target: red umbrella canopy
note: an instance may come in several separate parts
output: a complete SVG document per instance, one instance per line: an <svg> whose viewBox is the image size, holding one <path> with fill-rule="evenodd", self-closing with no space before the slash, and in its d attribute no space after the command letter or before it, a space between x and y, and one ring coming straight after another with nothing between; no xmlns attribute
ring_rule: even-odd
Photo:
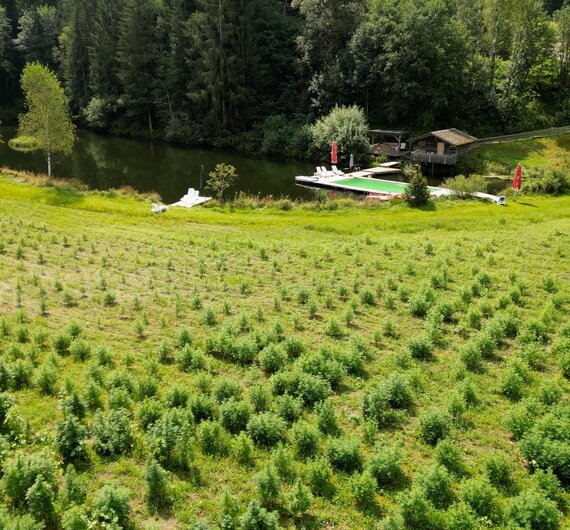
<svg viewBox="0 0 570 530"><path fill-rule="evenodd" d="M521 190L522 184L522 165L519 163L516 170L514 178L512 184L512 189L516 190L517 189Z"/></svg>
<svg viewBox="0 0 570 530"><path fill-rule="evenodd" d="M331 147L331 162L332 164L336 164L338 160L338 150L337 143L334 141L333 140Z"/></svg>

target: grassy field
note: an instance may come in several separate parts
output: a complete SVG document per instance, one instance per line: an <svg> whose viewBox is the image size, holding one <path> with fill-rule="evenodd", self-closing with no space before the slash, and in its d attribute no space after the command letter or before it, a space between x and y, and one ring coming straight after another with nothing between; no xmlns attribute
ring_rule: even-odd
<svg viewBox="0 0 570 530"><path fill-rule="evenodd" d="M569 301L570 197L544 198L524 197L501 208L491 203L444 201L420 211L396 204L374 208L272 209L198 208L151 216L149 204L129 198L28 185L0 176L0 453L4 510L0 514L5 528L245 528L450 528L555 528L567 526L570 476L570 348Z"/></svg>
<svg viewBox="0 0 570 530"><path fill-rule="evenodd" d="M484 146L473 151L474 160L485 164L487 173L499 175L510 175L518 163L522 163L523 167L534 168L539 167L563 170L570 166L570 158L568 154L570 149L570 135L563 135L556 137L514 142Z"/></svg>

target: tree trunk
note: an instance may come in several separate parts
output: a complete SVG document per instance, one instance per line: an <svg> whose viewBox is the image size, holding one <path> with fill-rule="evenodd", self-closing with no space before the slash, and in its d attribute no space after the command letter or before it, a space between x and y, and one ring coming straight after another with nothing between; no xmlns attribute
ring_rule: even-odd
<svg viewBox="0 0 570 530"><path fill-rule="evenodd" d="M51 177L51 154L48 150L47 156L48 168L48 176Z"/></svg>

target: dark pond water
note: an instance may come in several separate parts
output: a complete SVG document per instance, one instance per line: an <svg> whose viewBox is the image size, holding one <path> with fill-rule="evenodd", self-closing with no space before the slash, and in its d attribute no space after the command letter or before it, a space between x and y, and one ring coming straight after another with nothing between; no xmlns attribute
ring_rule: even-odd
<svg viewBox="0 0 570 530"><path fill-rule="evenodd" d="M166 203L176 202L191 186L198 189L200 184L200 169L203 164L207 175L218 163L225 162L235 166L239 175L238 184L227 192L230 197L239 191L254 195L281 197L287 196L294 199L309 199L324 191L295 185L294 176L313 174L315 165L306 162L294 160L280 161L251 157L233 152L182 147L162 142L155 142L96 134L86 131L78 131L76 144L71 156L57 158L53 168L54 176L60 178L74 178L84 182L93 189L102 190L124 186L130 186L141 192L158 192ZM4 141L0 146L0 166L43 173L47 171L46 160L41 152L23 153L9 149L8 140L16 135L15 127L0 127L0 136ZM438 186L450 174L448 168L443 168L440 174L427 171L429 185ZM504 181L490 179L488 192L495 193L506 186Z"/></svg>
<svg viewBox="0 0 570 530"><path fill-rule="evenodd" d="M167 203L173 202L179 199L189 187L198 188L200 183L200 168L203 163L207 175L218 163L225 162L235 166L240 177L237 185L229 191L230 195L238 191L250 194L272 195L276 197L287 196L294 198L310 198L314 196L314 190L297 186L294 181L295 175L314 173L313 165L300 161L277 161L251 157L223 151L187 148L161 142L154 142L95 134L87 131L79 131L72 156L59 158L53 169L54 176L60 178L75 178L84 182L94 189L109 189L127 185L144 192L157 191ZM0 135L4 141L0 146L0 166L45 173L47 169L45 158L40 152L28 153L17 152L9 148L8 140L17 134L14 127L0 127Z"/></svg>

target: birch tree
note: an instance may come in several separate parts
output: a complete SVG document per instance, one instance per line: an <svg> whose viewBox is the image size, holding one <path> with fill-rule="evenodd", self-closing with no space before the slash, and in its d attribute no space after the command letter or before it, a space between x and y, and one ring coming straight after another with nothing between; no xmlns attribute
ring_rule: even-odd
<svg viewBox="0 0 570 530"><path fill-rule="evenodd" d="M71 121L68 99L55 74L46 67L38 63L28 63L24 69L21 79L21 86L26 100L26 112L20 116L18 132L19 136L25 136L33 138L39 147L46 155L48 167L48 176L52 175L52 158L56 153L70 154L75 140L75 128Z"/></svg>

